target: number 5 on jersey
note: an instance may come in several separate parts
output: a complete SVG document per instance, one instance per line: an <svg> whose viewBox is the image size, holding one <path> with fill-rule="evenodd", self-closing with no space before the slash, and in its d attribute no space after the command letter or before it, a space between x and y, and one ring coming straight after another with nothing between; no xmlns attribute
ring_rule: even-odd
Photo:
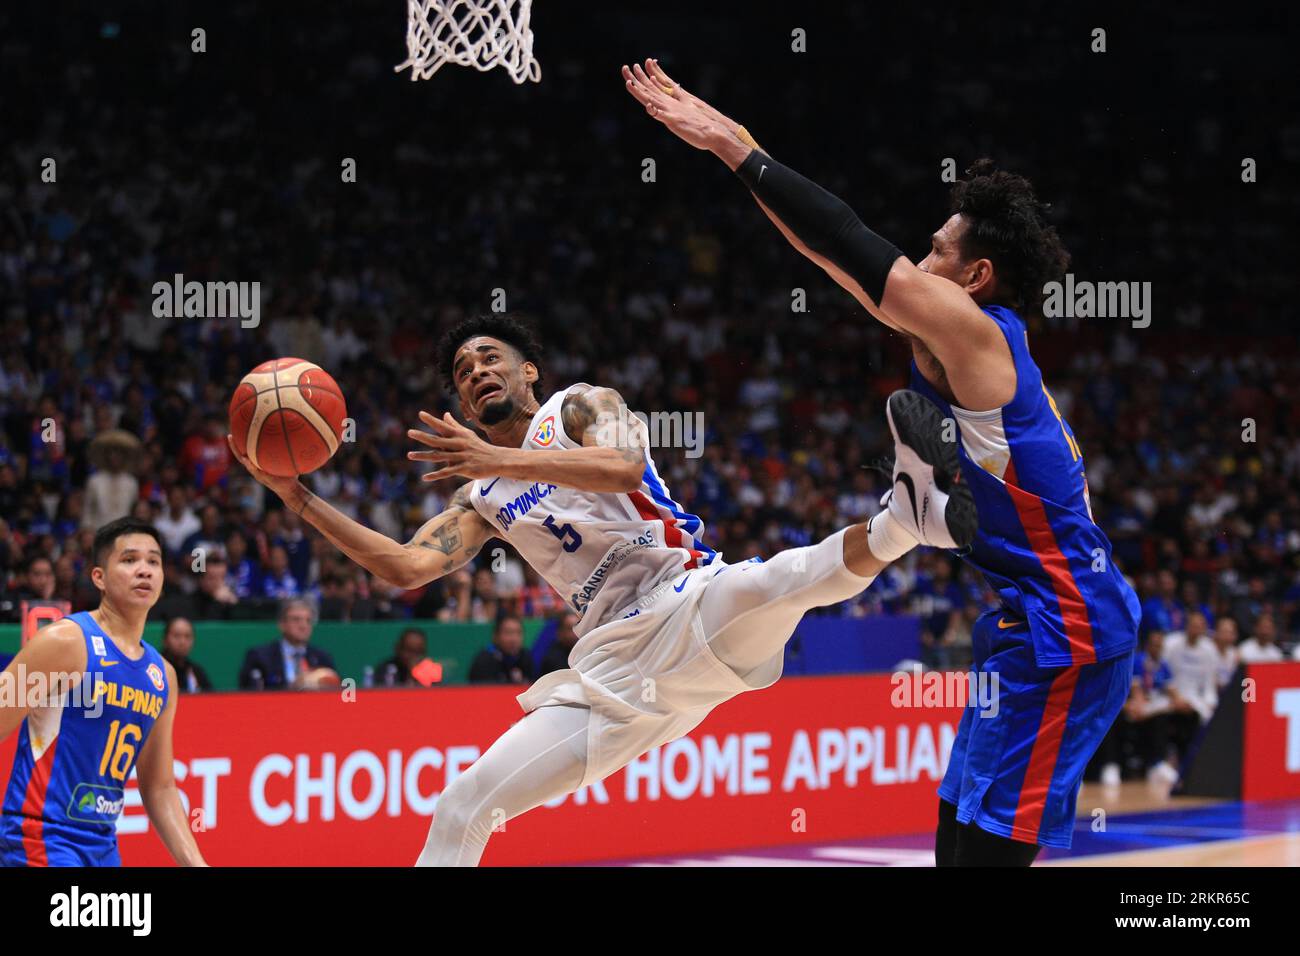
<svg viewBox="0 0 1300 956"><path fill-rule="evenodd" d="M545 527L561 541L563 549L566 553L573 553L582 545L582 539L579 533L568 522L562 526L555 525L554 515L548 515L543 523Z"/></svg>

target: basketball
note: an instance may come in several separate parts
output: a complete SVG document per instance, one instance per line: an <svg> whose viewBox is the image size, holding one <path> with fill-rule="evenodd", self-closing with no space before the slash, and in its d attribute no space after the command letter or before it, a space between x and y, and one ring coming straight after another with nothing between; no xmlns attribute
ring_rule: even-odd
<svg viewBox="0 0 1300 956"><path fill-rule="evenodd" d="M263 471L279 477L290 477L310 473L325 464L339 449L346 412L345 400L335 380L316 364L298 358L280 358L260 364L242 378L229 404L230 431L237 450Z"/></svg>

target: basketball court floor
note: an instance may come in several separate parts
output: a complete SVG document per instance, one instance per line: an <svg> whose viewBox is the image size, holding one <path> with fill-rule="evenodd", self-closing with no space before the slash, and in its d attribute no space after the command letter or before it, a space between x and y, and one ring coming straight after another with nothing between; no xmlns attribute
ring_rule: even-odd
<svg viewBox="0 0 1300 956"><path fill-rule="evenodd" d="M1165 788L1131 781L1111 790L1088 784L1081 789L1073 846L1068 850L1047 849L1040 854L1036 866L1300 866L1300 800L1248 803L1200 798L1171 797ZM649 866L793 866L933 866L933 836L932 832L812 844L621 861L612 865Z"/></svg>

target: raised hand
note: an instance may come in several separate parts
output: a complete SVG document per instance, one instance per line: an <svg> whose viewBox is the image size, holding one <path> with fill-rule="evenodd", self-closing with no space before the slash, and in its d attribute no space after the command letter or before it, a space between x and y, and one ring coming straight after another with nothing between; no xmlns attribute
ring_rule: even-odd
<svg viewBox="0 0 1300 956"><path fill-rule="evenodd" d="M234 443L232 436L227 434L227 442L232 454L254 479L265 486L283 499L292 493L299 485L298 477L282 477L269 474L252 463L248 456L239 452Z"/></svg>
<svg viewBox="0 0 1300 956"><path fill-rule="evenodd" d="M692 94L666 74L656 59L648 58L645 62L643 74L668 95L677 100L685 102L697 108L724 129L743 140L741 133L742 126L702 99ZM638 73L642 72L640 67L635 67Z"/></svg>
<svg viewBox="0 0 1300 956"><path fill-rule="evenodd" d="M661 84L652 80L639 65L632 68L624 66L622 71L629 94L644 106L649 115L663 124L682 140L699 149L713 151L725 139L735 140L734 135L720 122L710 115L696 98L682 96L678 87L667 83Z"/></svg>
<svg viewBox="0 0 1300 956"><path fill-rule="evenodd" d="M441 463L441 468L421 476L423 481L433 481L458 475L473 479L497 475L504 450L483 441L475 432L459 423L448 413L440 419L423 410L419 416L422 422L433 430L433 434L417 429L408 429L408 437L428 447L431 451L413 451L408 453L408 459Z"/></svg>

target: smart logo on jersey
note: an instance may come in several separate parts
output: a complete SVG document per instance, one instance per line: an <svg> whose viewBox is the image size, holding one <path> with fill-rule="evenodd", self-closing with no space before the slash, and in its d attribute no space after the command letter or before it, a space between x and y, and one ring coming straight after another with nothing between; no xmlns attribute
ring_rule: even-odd
<svg viewBox="0 0 1300 956"><path fill-rule="evenodd" d="M94 784L80 783L73 791L67 811L68 817L72 819L100 823L110 822L119 816L124 806L124 791L120 788Z"/></svg>
<svg viewBox="0 0 1300 956"><path fill-rule="evenodd" d="M549 416L540 423L531 440L540 446L548 446L553 442L556 435L554 416Z"/></svg>
<svg viewBox="0 0 1300 956"><path fill-rule="evenodd" d="M159 692L163 691L164 687L164 678L162 670L155 664L151 663L147 669L147 673L152 683Z"/></svg>

